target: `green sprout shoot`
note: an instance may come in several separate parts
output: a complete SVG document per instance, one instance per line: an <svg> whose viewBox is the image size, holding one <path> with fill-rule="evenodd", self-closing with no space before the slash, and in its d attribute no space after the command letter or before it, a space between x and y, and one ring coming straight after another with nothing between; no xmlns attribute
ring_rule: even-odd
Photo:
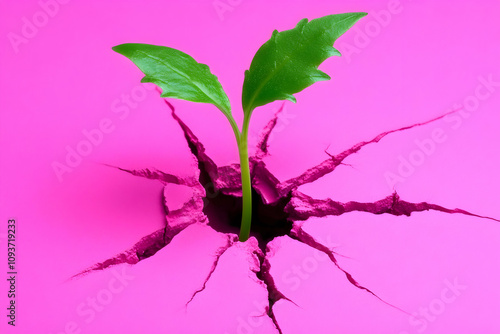
<svg viewBox="0 0 500 334"><path fill-rule="evenodd" d="M111 49L130 59L145 75L140 82L154 83L162 89L161 97L175 98L194 102L209 103L215 106L226 116L233 130L239 151L242 189L242 215L239 239L242 243L250 237L252 214L252 190L248 150L248 134L250 119L255 108L279 100L289 100L296 103L295 94L317 82L331 79L328 75L318 69L319 65L331 56L340 56L340 52L333 47L334 42L367 13L345 13L325 16L309 21L303 18L295 28L279 32L275 29L270 39L259 48L245 74L242 93L242 106L244 117L241 132L233 117L229 100L216 76L212 74L208 66L198 62L186 53L169 47L134 43L120 44Z"/></svg>

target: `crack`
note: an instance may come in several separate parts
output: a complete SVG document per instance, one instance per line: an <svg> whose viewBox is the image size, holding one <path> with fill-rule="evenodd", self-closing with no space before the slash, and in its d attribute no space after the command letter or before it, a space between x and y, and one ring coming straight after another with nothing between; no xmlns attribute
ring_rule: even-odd
<svg viewBox="0 0 500 334"><path fill-rule="evenodd" d="M215 259L209 272L202 285L202 287L194 292L189 300L186 304L186 308L193 300L197 294L205 290L206 286L212 275L215 271L218 265L220 259L225 252L234 245L235 242L237 242L238 238L236 235L226 234L226 243L216 251Z"/></svg>
<svg viewBox="0 0 500 334"><path fill-rule="evenodd" d="M273 307L275 303L282 299L289 301L296 305L293 301L284 295L277 287L273 277L270 272L271 266L268 257L270 250L269 245L264 252L259 248L255 249L253 253L258 259L259 263L258 270L254 270L256 276L262 284L266 289L268 293L268 306L266 306L265 311L267 315L272 321L275 327L280 334L284 334L283 333L274 312Z"/></svg>
<svg viewBox="0 0 500 334"><path fill-rule="evenodd" d="M295 220L306 220L311 217L339 216L346 213L355 211L371 213L377 215L386 213L397 216L405 215L409 216L414 212L419 212L432 210L452 214L456 213L500 222L499 219L472 213L462 209L449 209L439 205L425 202L413 203L402 200L399 195L395 192L385 198L375 202L360 202L352 201L344 203L338 202L331 199L316 199L295 190L289 203L285 209L290 215L290 219Z"/></svg>
<svg viewBox="0 0 500 334"><path fill-rule="evenodd" d="M206 216L203 212L204 200L206 193L205 189L202 185L201 181L207 181L216 180L217 176L217 167L213 161L204 153L205 149L198 139L187 126L175 113L174 107L165 99L165 103L170 107L172 116L180 126L192 154L198 162L199 181L193 178L183 178L154 169L149 169L131 170L106 164L104 165L126 172L135 176L161 181L165 186L170 183L173 184L189 186L193 191L193 195L188 201L184 203L180 209L170 210L163 194L163 204L166 215L165 223L165 227L158 230L142 238L130 248L112 257L97 263L72 276L71 279L80 277L93 271L106 269L112 266L125 263L130 264L135 264L142 260L150 257L170 243L175 236L191 225L197 223L206 225L208 221Z"/></svg>
<svg viewBox="0 0 500 334"><path fill-rule="evenodd" d="M298 223L294 223L293 227L290 234L291 238L311 247L326 254L336 267L345 274L346 277L350 284L357 288L365 291L372 295L378 299L385 304L402 312L406 314L411 315L411 314L396 306L386 301L369 289L365 287L356 281L351 274L340 266L335 256L333 251L326 246L315 240L315 238L306 232L302 228L303 222Z"/></svg>
<svg viewBox="0 0 500 334"><path fill-rule="evenodd" d="M165 189L163 193L163 207L165 211L165 226L142 238L130 248L109 259L95 264L72 277L76 278L96 270L102 270L121 263L135 264L152 256L161 249L165 247L180 233L193 224L205 225L226 236L226 243L217 249L213 263L201 287L193 292L189 301L185 304L186 308L194 300L195 296L205 290L208 283L218 266L220 258L232 247L242 247L249 258L249 269L255 276L251 275L267 292L268 301L263 315L268 315L279 333L283 334L273 309L274 304L283 299L296 304L279 290L271 273L271 265L269 259L276 250L270 243L279 236L287 236L326 254L334 265L344 274L351 285L372 295L385 304L407 314L408 313L384 300L372 291L355 280L352 275L341 267L333 250L322 244L302 229L303 222L312 217L338 216L350 212L365 212L373 214L389 214L397 216L409 216L413 213L431 210L451 214L457 213L474 217L500 221L494 218L476 214L460 209L449 209L439 205L425 202L413 203L402 200L396 192L380 200L373 202L363 202L351 201L343 203L329 199L316 199L297 191L299 186L315 181L332 172L340 165L348 165L343 161L351 155L356 153L368 144L377 143L387 135L425 125L440 119L458 110L452 111L430 120L381 133L369 141L363 141L336 155L327 154L329 158L298 176L281 182L269 171L263 159L269 155L269 138L277 123L279 115L284 109L283 103L261 132L255 153L250 159L250 164L252 179L252 200L254 204L252 213L256 218L252 224L252 236L248 241L240 243L233 231L239 227L241 216L241 189L240 166L236 163L220 167L206 154L204 146L191 130L176 113L174 107L167 99L163 99L170 111L173 118L180 127L197 167L192 177L180 177L155 169L146 169L133 170L107 165L132 175L162 182L165 188L170 184L188 186L194 193L179 209L171 210L165 199Z"/></svg>
<svg viewBox="0 0 500 334"><path fill-rule="evenodd" d="M132 175L158 181L165 185L170 184L182 185L191 187L196 185L197 181L193 178L184 178L176 176L172 174L166 173L157 169L149 169L147 168L135 170L127 169L107 164L103 164L103 165L123 171Z"/></svg>
<svg viewBox="0 0 500 334"><path fill-rule="evenodd" d="M267 315L269 316L273 323L275 327L278 331L279 334L283 334L283 333L274 313L271 307L267 307L266 310Z"/></svg>
<svg viewBox="0 0 500 334"><path fill-rule="evenodd" d="M200 189L194 188L195 190L193 197L183 204L181 208L170 211L163 195L166 224L165 227L157 230L150 234L143 237L130 248L112 257L97 263L72 276L71 279L80 277L97 270L103 270L116 265L125 263L133 265L152 256L171 242L175 236L193 224L207 224L207 217L202 213L203 201L203 196Z"/></svg>
<svg viewBox="0 0 500 334"><path fill-rule="evenodd" d="M79 278L93 271L98 271L106 269L116 265L127 263L132 265L137 263L142 260L152 256L171 242L174 236L184 230L187 226L180 225L175 228L162 228L142 238L130 248L104 261L95 264L72 276L70 279Z"/></svg>
<svg viewBox="0 0 500 334"><path fill-rule="evenodd" d="M254 155L254 159L260 160L269 155L268 148L268 144L269 138L278 121L279 115L284 109L285 103L282 103L281 107L277 110L271 120L267 124L262 131L260 135L259 141L256 147L256 151Z"/></svg>
<svg viewBox="0 0 500 334"><path fill-rule="evenodd" d="M191 130L177 115L174 107L167 99L163 99L165 103L169 108L171 110L171 114L174 119L180 126L192 155L194 156L198 163L198 167L199 177L200 184L205 185L210 183L214 183L218 178L218 167L214 162L205 152L204 146L194 134Z"/></svg>
<svg viewBox="0 0 500 334"><path fill-rule="evenodd" d="M336 155L328 155L331 157L325 160L316 166L309 169L300 175L283 182L277 186L278 191L282 196L292 190L297 188L302 185L313 182L326 175L334 171L336 167L342 164L343 160L351 155L356 153L368 144L377 143L386 136L390 134L403 131L428 124L434 122L443 118L450 114L457 112L460 109L456 109L427 121L384 132L378 135L371 140L360 142L348 149Z"/></svg>

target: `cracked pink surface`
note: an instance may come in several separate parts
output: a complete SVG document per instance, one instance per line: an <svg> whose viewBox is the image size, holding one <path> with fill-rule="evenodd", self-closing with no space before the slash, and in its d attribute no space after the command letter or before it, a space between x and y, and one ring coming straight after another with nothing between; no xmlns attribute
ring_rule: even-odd
<svg viewBox="0 0 500 334"><path fill-rule="evenodd" d="M500 228L496 221L447 211L459 208L475 214L499 218L500 88L481 85L482 80L500 81L498 1L400 1L401 11L377 32L376 23L384 19L382 13L397 2L382 0L355 0L346 2L304 1L222 1L233 6L220 21L211 1L199 0L180 2L100 1L68 2L14 53L7 34L20 33L24 22L42 10L38 0L5 3L0 11L0 176L0 209L3 222L13 216L19 221L19 324L13 329L0 322L0 333L70 334L73 323L84 333L165 333L276 334L278 325L284 334L318 333L429 334L472 333L497 334L500 329L500 294L495 287L500 279L498 252ZM297 95L298 104L286 103L274 125L268 121L282 106L281 101L255 110L250 127L252 147L264 147L253 160L254 182L264 204L275 203L281 195L274 184L286 189L292 179L308 180L308 170L315 166L332 167L343 152L386 131L430 120L457 108L462 110L427 125L391 134L349 156L331 172L294 190L288 214L293 214L302 231L332 251L338 265L358 283L388 303L425 320L425 326L352 284L326 253L284 234L270 242L263 273L261 267L263 242L235 243L219 256L234 231L216 232L202 216L185 217L185 207L202 208L205 189L198 186L198 169L180 127L154 90L141 97L140 72L109 49L124 42L156 43L179 48L208 64L227 90L237 122L241 125L240 93L243 74L259 45L269 38L271 30L292 28L302 17L314 18L331 12L368 11L368 17L338 42L343 56L326 61L321 69L333 77ZM239 196L236 146L226 120L212 107L172 100L182 121L192 129L216 167L217 182L207 188L208 195ZM96 129L105 118L111 120L113 128L60 182L51 165L55 161L64 163L68 147L74 149L86 138L82 131ZM401 182L389 186L383 174L390 171L396 174L402 158L407 159L439 128L446 138ZM275 290L285 296L269 307L269 290L261 278L272 276ZM114 262L124 262L68 280L71 276L95 265L106 266ZM462 108L476 92L482 96L476 111ZM458 296L445 289L445 310L439 309L443 290L458 281ZM125 287L106 301L107 293L123 286L116 277L127 278ZM267 126L275 128L265 141L258 133ZM87 304L96 298L104 302L97 311ZM431 308L437 310L429 320L420 313ZM343 43L359 48L350 54ZM6 291L5 280L0 280L0 291ZM1 293L0 304L5 306L6 296ZM0 230L0 250L5 247ZM189 201L197 190L200 198ZM358 34L368 29L365 39Z"/></svg>
<svg viewBox="0 0 500 334"><path fill-rule="evenodd" d="M382 133L371 140L356 144L351 148L309 169L298 177L289 180L282 183L268 171L262 159L268 155L268 139L275 127L280 113L284 107L284 103L264 128L251 161L252 187L262 198L262 210L277 208L287 214L285 223L276 219L278 225L274 225L271 216L261 215L258 206L250 236L258 239L258 247L250 251L258 257L258 268L253 270L268 294L268 303L266 313L279 333L284 334L273 310L274 304L283 299L296 304L280 291L271 272L271 265L268 258L278 250L268 245L276 238L285 235L327 255L331 261L345 276L348 282L357 288L367 292L386 304L410 316L410 313L390 303L356 280L353 275L340 266L333 251L302 229L305 220L314 217L338 216L355 211L370 213L375 215L384 214L409 216L413 213L432 210L451 214L456 213L500 222L500 220L472 213L462 209L448 209L439 205L425 202L413 203L402 200L396 192L376 202L363 203L351 201L346 203L337 202L330 199L315 199L296 190L306 183L317 181L332 171L351 155L357 153L366 145L378 142L388 135L429 124L457 112L454 110L436 118ZM213 225L205 211L206 207L202 204L215 200L207 196L203 183L212 186L216 197L218 192L235 198L237 204L241 199L241 183L238 165L218 167L206 153L203 144L177 114L172 104L165 98L172 116L182 129L185 139L198 167L196 173L197 181L188 178L187 180L156 170L134 170L118 169L136 176L159 181L167 187L169 183L186 186L193 188L193 196L178 209L171 212L168 206L168 201L164 201L166 216L166 227L144 237L131 248L103 262L98 263L76 275L78 277L96 270L102 270L122 263L135 264L152 256L165 247L180 233L189 226L195 224L209 225L216 230L220 230L220 224ZM191 303L197 294L203 292L224 253L237 242L237 234L226 233L226 243L217 250L211 268L203 282L202 287L194 292L185 305ZM223 212L230 209L230 205L223 203L217 209ZM263 234L259 232L259 223L268 226ZM236 227L240 217L237 216Z"/></svg>

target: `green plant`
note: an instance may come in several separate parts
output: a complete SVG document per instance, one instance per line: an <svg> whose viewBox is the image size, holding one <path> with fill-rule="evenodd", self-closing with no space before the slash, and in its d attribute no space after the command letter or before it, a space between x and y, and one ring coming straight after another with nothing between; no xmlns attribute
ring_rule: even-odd
<svg viewBox="0 0 500 334"><path fill-rule="evenodd" d="M332 56L340 56L340 52L333 47L333 43L367 13L345 13L325 16L310 21L303 19L292 29L279 32L275 29L270 39L261 46L253 58L249 69L245 71L242 95L242 105L244 116L241 132L233 117L229 100L216 76L211 73L207 65L199 63L187 54L169 47L134 43L120 44L112 49L130 59L146 75L140 82L150 82L158 85L163 91L161 96L186 100L194 102L209 103L217 107L227 117L235 136L239 150L242 190L242 219L239 240L246 241L250 234L252 206L252 193L248 151L248 132L251 115L255 108L277 100L289 100L296 103L294 95L316 82L331 79L328 75L317 68L323 61Z"/></svg>

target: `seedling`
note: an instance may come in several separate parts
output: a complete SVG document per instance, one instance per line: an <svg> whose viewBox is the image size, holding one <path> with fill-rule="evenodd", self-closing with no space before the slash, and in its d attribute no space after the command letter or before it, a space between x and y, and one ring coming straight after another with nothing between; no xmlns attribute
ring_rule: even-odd
<svg viewBox="0 0 500 334"><path fill-rule="evenodd" d="M277 100L297 101L293 95L319 81L330 80L329 76L318 69L319 65L331 56L340 56L340 52L333 47L334 42L367 13L346 13L330 15L311 20L302 19L295 28L279 32L275 29L270 39L259 48L245 74L242 93L242 106L244 117L241 132L231 113L231 106L228 98L216 76L212 74L208 66L198 62L186 53L169 47L134 43L123 44L113 47L113 50L129 58L146 75L140 82L150 82L158 85L163 91L161 96L197 102L214 104L228 119L234 133L239 151L242 189L242 214L239 241L246 241L250 235L252 215L252 190L248 150L248 135L250 119L254 109Z"/></svg>
<svg viewBox="0 0 500 334"><path fill-rule="evenodd" d="M319 164L288 180L278 180L267 168L263 160L268 154L268 140L283 106L276 113L263 130L254 154L249 159L248 148L248 132L250 119L254 109L277 100L296 101L293 95L316 82L329 79L328 75L318 70L318 66L329 57L340 53L331 45L366 13L347 13L327 16L312 20L302 19L294 29L279 32L274 31L271 38L260 47L245 74L242 95L243 121L241 132L232 115L229 100L217 78L211 73L207 65L198 63L190 56L178 50L166 47L142 44L123 44L112 48L133 61L146 75L141 81L155 83L161 88L163 97L213 104L226 116L236 137L241 163L218 167L206 153L203 145L187 125L180 119L171 103L164 99L174 118L181 128L191 153L198 162L196 177L181 177L156 170L145 169L137 170L119 169L136 176L159 181L165 186L175 184L190 187L194 195L178 209L170 209L165 201L166 223L164 227L143 237L130 248L102 262L97 263L74 276L75 277L123 263L134 264L151 257L169 244L180 233L190 226L197 225L207 226L222 234L227 241L217 251L211 268L201 288L195 291L186 305L199 293L205 289L223 254L232 247L242 247L250 256L249 265L256 277L267 290L269 303L266 312L280 334L281 330L272 306L279 300L290 300L278 289L270 270L270 259L273 255L273 239L285 236L324 253L354 287L365 291L387 304L396 308L357 281L341 265L334 250L317 240L302 227L305 221L312 217L340 216L352 212L364 212L377 215L409 216L413 213L431 210L451 214L459 214L499 221L494 218L479 215L460 209L450 209L433 203L423 202L412 203L401 199L396 192L374 202L341 202L330 199L315 199L299 191L299 186L314 182L334 171L347 159L369 145L375 144L389 135L428 124L443 118L455 110L426 121L380 133L371 140L362 141L339 153L329 156ZM211 184L218 195L214 197L207 195L206 184ZM258 217L251 226L252 212ZM236 233L239 227L239 239Z"/></svg>

